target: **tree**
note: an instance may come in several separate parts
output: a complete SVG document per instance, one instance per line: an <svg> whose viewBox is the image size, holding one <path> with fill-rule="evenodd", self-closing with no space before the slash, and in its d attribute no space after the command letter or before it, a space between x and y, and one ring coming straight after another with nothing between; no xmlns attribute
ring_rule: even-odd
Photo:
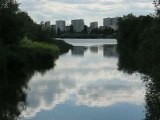
<svg viewBox="0 0 160 120"><path fill-rule="evenodd" d="M50 37L53 38L56 36L56 32L54 28L51 28L50 31Z"/></svg>
<svg viewBox="0 0 160 120"><path fill-rule="evenodd" d="M19 4L14 0L1 0L0 3L0 12L1 14L5 12L15 13L16 12L19 10L18 7Z"/></svg>
<svg viewBox="0 0 160 120"><path fill-rule="evenodd" d="M103 30L103 34L106 35L114 35L115 32L114 29L110 28L111 27L107 27Z"/></svg>
<svg viewBox="0 0 160 120"><path fill-rule="evenodd" d="M0 44L6 46L12 46L10 45L14 46L17 45L24 35L23 32L23 23L17 14L21 11L19 10L18 6L19 4L14 0L1 0L0 3Z"/></svg>
<svg viewBox="0 0 160 120"><path fill-rule="evenodd" d="M70 31L68 32L73 33L74 33L74 29L72 24L70 27Z"/></svg>
<svg viewBox="0 0 160 120"><path fill-rule="evenodd" d="M94 28L96 29L92 29L90 33L93 34L100 34L101 33L99 28Z"/></svg>
<svg viewBox="0 0 160 120"><path fill-rule="evenodd" d="M154 0L153 2L155 9L157 17L158 16L160 15L160 1L158 0L159 1Z"/></svg>
<svg viewBox="0 0 160 120"><path fill-rule="evenodd" d="M60 28L58 27L57 31L57 35L60 36L62 35L62 32Z"/></svg>
<svg viewBox="0 0 160 120"><path fill-rule="evenodd" d="M85 24L84 27L82 31L82 33L87 34L88 32L88 28Z"/></svg>

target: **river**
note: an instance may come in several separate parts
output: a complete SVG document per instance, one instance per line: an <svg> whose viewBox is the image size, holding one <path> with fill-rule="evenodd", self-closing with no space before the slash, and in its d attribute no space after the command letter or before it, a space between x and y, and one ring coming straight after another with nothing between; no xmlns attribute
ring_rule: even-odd
<svg viewBox="0 0 160 120"><path fill-rule="evenodd" d="M60 56L55 62L55 67L51 69L44 73L35 72L28 84L28 88L26 90L27 97L26 98L27 103L26 108L21 114L20 118L23 120L141 120L145 118L145 86L141 79L141 75L137 73L131 75L118 70L118 54L116 50L116 40L112 39L93 39L95 40L87 39L65 39L66 42L74 45L73 49L67 53Z"/></svg>

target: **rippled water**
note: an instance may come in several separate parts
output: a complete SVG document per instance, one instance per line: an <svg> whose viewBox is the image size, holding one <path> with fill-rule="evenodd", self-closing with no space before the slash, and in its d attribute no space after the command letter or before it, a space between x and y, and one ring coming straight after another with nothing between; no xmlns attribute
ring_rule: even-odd
<svg viewBox="0 0 160 120"><path fill-rule="evenodd" d="M116 40L82 40L80 43L80 40L73 40L67 39L65 41L74 45L73 49L66 54L59 57L55 64L56 64L55 68L50 70L44 74L36 73L34 75L31 79L28 86L27 93L27 105L26 110L22 112L22 119L25 120L141 120L145 118L144 108L144 104L145 88L142 82L139 74L134 74L130 75L117 70L118 68L117 64L118 62L118 55L116 51Z"/></svg>

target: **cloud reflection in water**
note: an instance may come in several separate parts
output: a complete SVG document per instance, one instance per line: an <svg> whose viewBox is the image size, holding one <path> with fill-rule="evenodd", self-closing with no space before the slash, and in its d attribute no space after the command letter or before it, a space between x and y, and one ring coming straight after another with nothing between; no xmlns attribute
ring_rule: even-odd
<svg viewBox="0 0 160 120"><path fill-rule="evenodd" d="M54 109L57 105L61 104L65 104L66 101L71 101L73 105L79 106L84 105L90 107L106 107L121 103L128 103L138 105L143 105L144 99L144 95L145 91L143 86L141 83L140 76L137 74L129 75L124 73L117 70L117 65L118 59L116 53L112 52L105 52L104 50L109 50L101 48L96 49L96 48L89 50L89 47L84 53L84 57L74 56L71 51L67 54L60 57L56 62L56 67L48 72L44 75L39 74L41 73L36 73L30 81L27 100L28 104L26 111L22 112L24 117L33 117L42 110L49 110ZM107 58L107 53L113 53L108 56ZM77 49L74 53L78 54ZM104 58L104 51L106 56ZM96 52L92 51L96 50Z"/></svg>

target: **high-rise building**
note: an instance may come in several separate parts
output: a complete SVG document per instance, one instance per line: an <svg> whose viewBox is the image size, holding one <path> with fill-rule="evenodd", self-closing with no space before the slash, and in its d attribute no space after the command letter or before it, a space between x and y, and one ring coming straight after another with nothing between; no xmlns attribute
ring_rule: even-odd
<svg viewBox="0 0 160 120"><path fill-rule="evenodd" d="M44 25L44 21L42 21L41 20L40 25Z"/></svg>
<svg viewBox="0 0 160 120"><path fill-rule="evenodd" d="M48 28L50 28L50 21L46 21L45 23L45 27Z"/></svg>
<svg viewBox="0 0 160 120"><path fill-rule="evenodd" d="M118 20L118 18L104 18L103 21L103 26L108 27L110 27L114 29L115 30L119 29L118 28L117 24Z"/></svg>
<svg viewBox="0 0 160 120"><path fill-rule="evenodd" d="M66 22L62 20L57 20L56 23L56 33L58 29L58 27L61 31L65 31Z"/></svg>
<svg viewBox="0 0 160 120"><path fill-rule="evenodd" d="M72 20L71 23L73 26L73 30L76 32L81 32L84 28L84 20L82 19L75 19L77 20Z"/></svg>
<svg viewBox="0 0 160 120"><path fill-rule="evenodd" d="M107 27L111 26L111 18L104 18L103 21L103 26Z"/></svg>
<svg viewBox="0 0 160 120"><path fill-rule="evenodd" d="M42 27L43 29L45 26L45 25L44 21L41 21L40 24Z"/></svg>
<svg viewBox="0 0 160 120"><path fill-rule="evenodd" d="M98 22L91 22L90 25L90 29L92 30L96 28L98 28Z"/></svg>

